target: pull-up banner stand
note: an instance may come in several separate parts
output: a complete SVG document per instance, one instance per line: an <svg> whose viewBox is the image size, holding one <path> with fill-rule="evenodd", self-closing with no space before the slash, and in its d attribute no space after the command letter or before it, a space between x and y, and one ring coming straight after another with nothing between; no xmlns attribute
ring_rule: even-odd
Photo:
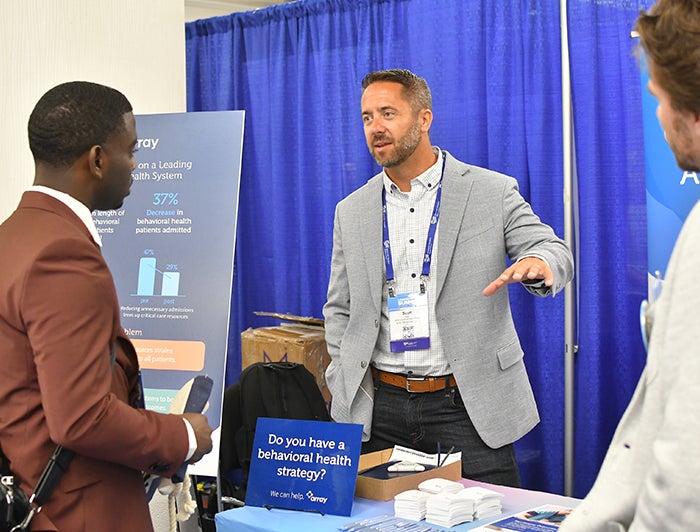
<svg viewBox="0 0 700 532"><path fill-rule="evenodd" d="M700 175L695 172L681 170L676 163L675 156L665 140L663 132L656 116L657 99L647 90L648 76L644 72L641 76L647 200L648 246L648 268L650 283L650 297L656 297L658 289L652 291L656 278L663 279L675 241L688 214L700 197Z"/></svg>
<svg viewBox="0 0 700 532"><path fill-rule="evenodd" d="M214 451L189 470L193 474L216 476L228 334L243 135L244 111L137 115L138 149L131 193L120 209L95 212L93 217L103 240L103 251L114 277L120 303L122 324L135 345L142 372L146 408L164 413L170 411L173 399L182 386L198 375L206 375L214 380L206 415L214 431Z"/></svg>

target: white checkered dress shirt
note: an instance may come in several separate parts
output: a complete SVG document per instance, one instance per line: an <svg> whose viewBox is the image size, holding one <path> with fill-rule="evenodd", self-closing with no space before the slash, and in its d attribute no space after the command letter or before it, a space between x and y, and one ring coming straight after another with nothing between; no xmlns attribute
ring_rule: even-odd
<svg viewBox="0 0 700 532"><path fill-rule="evenodd" d="M443 158L439 156L437 162L423 173L411 181L411 192L403 192L384 174L389 232L395 279L395 294L419 291L427 236L441 174ZM419 350L394 353L390 352L390 336L387 303L388 289L385 283L382 298L382 313L380 333L373 355L373 363L378 369L394 373L407 373L411 372L415 375L434 376L450 374L452 371L444 353L435 316L436 266L440 222L438 222L431 258L431 269L427 289L429 312L430 348Z"/></svg>

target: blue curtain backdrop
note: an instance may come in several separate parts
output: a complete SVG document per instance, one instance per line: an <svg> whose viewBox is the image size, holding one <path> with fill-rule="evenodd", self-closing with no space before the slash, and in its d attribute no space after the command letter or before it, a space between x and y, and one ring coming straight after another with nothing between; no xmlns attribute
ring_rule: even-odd
<svg viewBox="0 0 700 532"><path fill-rule="evenodd" d="M575 494L582 497L590 489L619 420L631 397L646 359L639 328L639 306L647 292L646 186L642 120L640 71L633 52L636 41L629 36L640 9L649 7L653 0L600 2L587 0L577 0L568 2L569 34L579 196L580 254L578 258L578 273L581 285L579 301L579 351L577 362L575 461L576 465Z"/></svg>
<svg viewBox="0 0 700 532"><path fill-rule="evenodd" d="M523 194L543 220L563 236L559 0L504 1L412 0L306 0L250 12L198 21L186 24L188 111L246 110L246 117L228 363L226 382L235 382L240 371L240 333L247 328L271 324L270 319L254 316L256 309L320 317L328 283L334 205L379 170L365 146L359 110L361 78L374 69L406 67L426 78L433 93L435 118L431 132L432 141L464 161L516 176ZM625 13L607 21L610 31L586 33L581 60L588 64L600 59L589 52L606 49L608 39L617 39L615 64L593 64L576 73L585 96L578 125L591 115L607 124L611 145L598 146L598 129L580 132L586 139L578 150L589 150L585 157L579 156L578 173L592 189L581 187L581 205L594 205L582 220L582 291L581 344L587 361L579 364L579 420L590 433L578 437L579 450L593 443L597 452L579 452L576 471L596 471L605 445L630 394L640 366L629 363L639 352L635 315L646 281L629 270L646 271L641 253L646 248L644 224L644 212L634 200L643 196L643 160L627 156L627 148L641 149L641 119L637 110L639 85L628 36L634 9L605 2L611 11ZM524 486L557 493L563 491L563 296L543 300L527 295L520 286L510 287L513 310L542 419L540 425L516 445ZM578 21L605 15L596 2L581 2ZM596 91L601 75L624 87L623 94L607 95L608 86ZM614 412L595 398L606 399L604 393L617 395ZM592 478L584 476L578 496L586 492Z"/></svg>

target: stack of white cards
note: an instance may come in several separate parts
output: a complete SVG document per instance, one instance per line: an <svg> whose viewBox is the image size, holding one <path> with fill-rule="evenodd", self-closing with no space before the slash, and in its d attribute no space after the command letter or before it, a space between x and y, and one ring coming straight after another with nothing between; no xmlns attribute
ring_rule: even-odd
<svg viewBox="0 0 700 532"><path fill-rule="evenodd" d="M489 489L477 486L466 488L460 483L440 478L433 478L420 483L417 490L409 490L397 494L394 499L394 512L396 517L418 521L424 519L428 522L444 527L450 528L463 523L495 516L502 513L502 502L503 494Z"/></svg>
<svg viewBox="0 0 700 532"><path fill-rule="evenodd" d="M474 518L475 504L473 498L464 495L467 490L463 489L455 493L446 492L430 495L426 504L426 511L425 520L430 523L450 528L461 523L472 521Z"/></svg>
<svg viewBox="0 0 700 532"><path fill-rule="evenodd" d="M475 486L463 489L465 496L469 496L474 502L474 518L478 520L502 514L502 502L503 494L486 488Z"/></svg>
<svg viewBox="0 0 700 532"><path fill-rule="evenodd" d="M464 489L464 487L461 483L441 478L434 478L423 481L419 484L418 489L431 494L446 493L455 493Z"/></svg>
<svg viewBox="0 0 700 532"><path fill-rule="evenodd" d="M413 489L399 493L394 498L394 513L396 517L418 521L422 520L426 514L426 501L432 495L423 491Z"/></svg>

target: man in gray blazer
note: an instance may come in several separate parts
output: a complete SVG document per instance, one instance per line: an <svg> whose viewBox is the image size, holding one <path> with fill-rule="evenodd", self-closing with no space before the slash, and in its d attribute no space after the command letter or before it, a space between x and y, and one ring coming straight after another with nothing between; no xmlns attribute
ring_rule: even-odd
<svg viewBox="0 0 700 532"><path fill-rule="evenodd" d="M696 204L688 216L674 246L660 296L646 311L646 329L649 334L647 363L632 399L618 426L594 486L581 504L562 524L560 532L645 531L700 531L700 505L698 501L698 482L700 478L700 363L698 313L700 306L700 285L697 277L700 270L700 207ZM649 90L658 100L657 116L680 169L700 172L700 3L695 0L661 0L637 20L636 26L649 67Z"/></svg>
<svg viewBox="0 0 700 532"><path fill-rule="evenodd" d="M463 476L516 487L521 481L511 444L537 425L539 418L510 311L508 292L499 288L518 281L539 297L559 292L574 274L570 250L533 212L519 193L515 179L458 161L447 152L431 145L429 131L433 117L430 91L425 80L404 69L373 72L363 80L361 111L368 148L384 170L338 204L336 209L331 274L324 313L328 348L332 360L325 375L332 395L332 416L335 421L363 424L363 453L399 444L434 454L438 446L462 452ZM507 268L506 255L514 262Z"/></svg>

